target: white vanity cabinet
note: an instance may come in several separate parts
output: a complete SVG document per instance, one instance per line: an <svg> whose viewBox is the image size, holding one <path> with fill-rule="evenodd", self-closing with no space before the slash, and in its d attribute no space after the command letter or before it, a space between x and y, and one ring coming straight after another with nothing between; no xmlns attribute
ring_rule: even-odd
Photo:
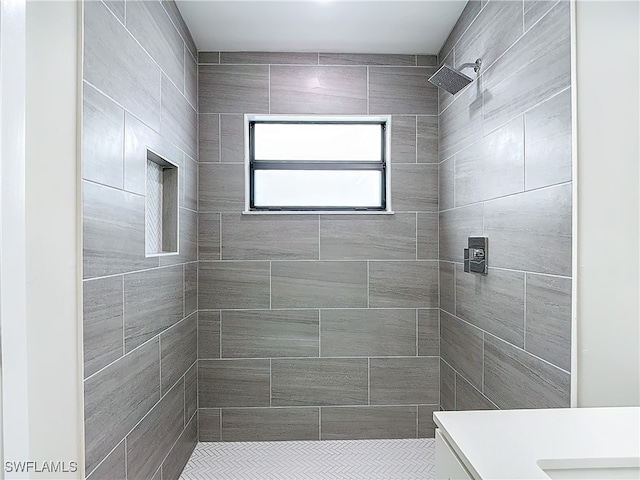
<svg viewBox="0 0 640 480"><path fill-rule="evenodd" d="M447 441L441 434L440 429L436 429L435 434L436 464L436 480L472 480L472 476L468 472Z"/></svg>

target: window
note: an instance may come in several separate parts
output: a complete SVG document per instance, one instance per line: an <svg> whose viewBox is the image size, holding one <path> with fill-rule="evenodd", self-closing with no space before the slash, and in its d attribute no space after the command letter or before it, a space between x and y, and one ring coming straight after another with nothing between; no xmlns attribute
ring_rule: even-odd
<svg viewBox="0 0 640 480"><path fill-rule="evenodd" d="M245 115L247 154L246 211L251 212L285 211L304 212L330 211L335 212L390 212L388 157L390 117L319 117L315 116L299 117L265 116Z"/></svg>

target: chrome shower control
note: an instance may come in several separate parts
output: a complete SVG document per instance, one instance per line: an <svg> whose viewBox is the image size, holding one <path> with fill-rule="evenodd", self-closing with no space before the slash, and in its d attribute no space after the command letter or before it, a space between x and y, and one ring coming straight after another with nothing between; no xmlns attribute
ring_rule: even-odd
<svg viewBox="0 0 640 480"><path fill-rule="evenodd" d="M464 271L470 273L477 273L486 275L488 272L488 237L468 237L468 248L464 249Z"/></svg>

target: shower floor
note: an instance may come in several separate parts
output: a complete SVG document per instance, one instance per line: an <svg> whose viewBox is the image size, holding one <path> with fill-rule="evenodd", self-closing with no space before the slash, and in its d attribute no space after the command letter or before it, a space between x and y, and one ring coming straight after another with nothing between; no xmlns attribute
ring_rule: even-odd
<svg viewBox="0 0 640 480"><path fill-rule="evenodd" d="M181 476L181 480L264 480L268 479L289 480L331 480L354 479L370 480L375 479L394 480L435 479L435 448L433 439L402 439L396 440L303 441L277 442L216 442L198 443Z"/></svg>

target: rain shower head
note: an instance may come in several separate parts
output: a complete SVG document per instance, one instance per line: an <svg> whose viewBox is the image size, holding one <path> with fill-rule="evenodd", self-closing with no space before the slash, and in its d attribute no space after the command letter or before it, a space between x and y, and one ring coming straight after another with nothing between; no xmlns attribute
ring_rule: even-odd
<svg viewBox="0 0 640 480"><path fill-rule="evenodd" d="M452 68L445 64L430 77L428 81L438 87L443 89L452 94L455 94L471 83L473 79L459 71L465 68L473 68L476 73L480 70L481 63L481 59L477 59L475 63L468 63L464 64L457 70Z"/></svg>

